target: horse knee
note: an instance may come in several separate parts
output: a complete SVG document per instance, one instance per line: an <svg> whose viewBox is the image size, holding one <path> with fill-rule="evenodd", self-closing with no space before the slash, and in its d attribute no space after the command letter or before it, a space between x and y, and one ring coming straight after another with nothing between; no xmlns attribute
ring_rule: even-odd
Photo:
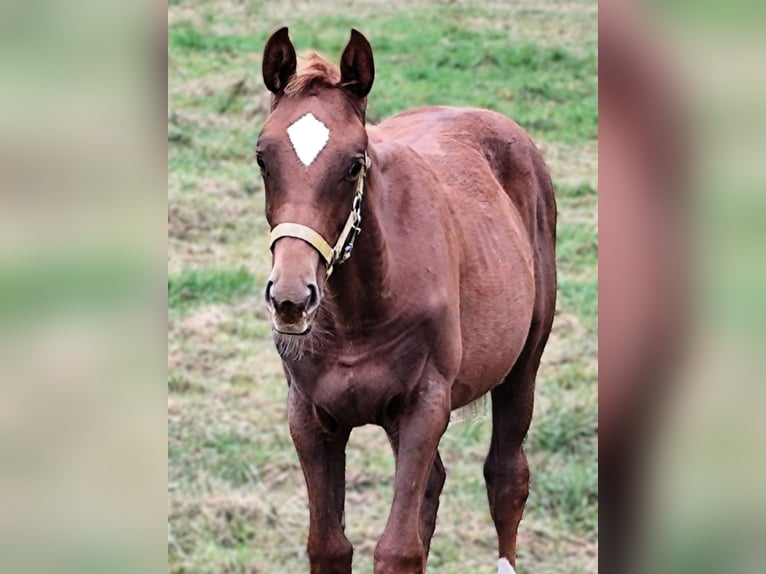
<svg viewBox="0 0 766 574"><path fill-rule="evenodd" d="M384 537L379 541L374 553L374 574L425 574L426 557L425 548L419 539L412 544L404 544L400 541L389 541Z"/></svg>
<svg viewBox="0 0 766 574"><path fill-rule="evenodd" d="M349 540L343 535L339 535L314 539L310 537L307 548L309 559L311 566L311 574L351 574L351 570L353 554L353 547Z"/></svg>

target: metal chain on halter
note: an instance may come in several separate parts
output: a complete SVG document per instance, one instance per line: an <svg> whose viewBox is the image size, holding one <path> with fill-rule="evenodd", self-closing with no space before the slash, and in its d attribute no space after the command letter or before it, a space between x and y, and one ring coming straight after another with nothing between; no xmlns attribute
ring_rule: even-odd
<svg viewBox="0 0 766 574"><path fill-rule="evenodd" d="M353 224L347 241L343 249L340 257L338 263L342 263L349 259L354 246L355 241L361 230L361 226L360 226L362 218L361 213L361 205L362 195L358 192L354 198L352 206Z"/></svg>
<svg viewBox="0 0 766 574"><path fill-rule="evenodd" d="M354 246L355 241L361 230L361 223L362 219L361 210L364 187L364 180L371 163L365 151L365 163L359 176L356 193L353 200L351 213L353 218L352 226L347 240L338 259L338 263L342 263L349 259Z"/></svg>

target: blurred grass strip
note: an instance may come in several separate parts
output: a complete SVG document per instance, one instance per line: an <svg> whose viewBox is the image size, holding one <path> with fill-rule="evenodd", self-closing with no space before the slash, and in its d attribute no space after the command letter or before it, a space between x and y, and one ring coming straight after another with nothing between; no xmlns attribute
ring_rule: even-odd
<svg viewBox="0 0 766 574"><path fill-rule="evenodd" d="M140 300L141 295L148 293L151 285L145 259L111 254L95 254L72 253L63 255L30 258L24 261L0 263L0 322L13 324L19 321L33 320L62 312L82 312L111 310Z"/></svg>

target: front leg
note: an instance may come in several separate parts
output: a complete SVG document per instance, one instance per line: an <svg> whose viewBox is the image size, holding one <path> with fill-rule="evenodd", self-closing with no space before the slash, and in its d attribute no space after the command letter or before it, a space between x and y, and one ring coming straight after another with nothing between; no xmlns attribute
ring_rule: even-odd
<svg viewBox="0 0 766 574"><path fill-rule="evenodd" d="M438 449L428 478L420 511L420 533L421 541L424 545L426 554L428 554L432 537L434 532L439 503L439 498L445 482L446 476L446 471L438 451ZM387 430L390 443L394 452L395 458L398 457L399 445L399 433L398 428Z"/></svg>
<svg viewBox="0 0 766 574"><path fill-rule="evenodd" d="M450 408L449 386L442 377L433 376L425 379L405 398L400 416L396 422L394 432L398 434L398 450L394 486L394 498L385 530L375 550L375 574L424 574L427 558L427 541L423 541L421 520L426 488L437 454L438 444L448 424Z"/></svg>
<svg viewBox="0 0 766 574"><path fill-rule="evenodd" d="M291 385L288 398L288 417L290 430L307 485L310 517L308 543L307 547L311 574L351 574L353 547L345 536L343 522L345 493L345 449L350 433L350 428L339 426L332 421L328 425L319 420L320 415L312 404L307 400Z"/></svg>

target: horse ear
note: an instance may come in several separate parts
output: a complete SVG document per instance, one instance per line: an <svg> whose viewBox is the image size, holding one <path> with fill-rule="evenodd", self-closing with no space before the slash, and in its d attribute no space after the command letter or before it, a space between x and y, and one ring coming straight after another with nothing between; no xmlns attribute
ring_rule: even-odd
<svg viewBox="0 0 766 574"><path fill-rule="evenodd" d="M265 45L262 66L263 79L266 86L272 93L279 95L283 92L289 80L295 72L297 63L295 50L290 40L287 27L283 27L272 34Z"/></svg>
<svg viewBox="0 0 766 574"><path fill-rule="evenodd" d="M341 86L360 98L364 98L370 92L374 78L374 64L372 48L366 37L356 30L352 29L349 41L343 52L340 65L341 75Z"/></svg>

